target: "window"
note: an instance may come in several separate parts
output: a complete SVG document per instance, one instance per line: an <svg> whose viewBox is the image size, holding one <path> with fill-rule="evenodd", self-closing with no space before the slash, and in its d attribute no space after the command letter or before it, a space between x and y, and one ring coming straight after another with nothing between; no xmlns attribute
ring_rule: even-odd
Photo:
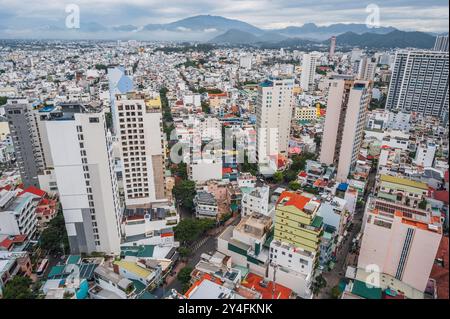
<svg viewBox="0 0 450 319"><path fill-rule="evenodd" d="M90 117L89 120L90 123L99 123L99 118L97 117Z"/></svg>

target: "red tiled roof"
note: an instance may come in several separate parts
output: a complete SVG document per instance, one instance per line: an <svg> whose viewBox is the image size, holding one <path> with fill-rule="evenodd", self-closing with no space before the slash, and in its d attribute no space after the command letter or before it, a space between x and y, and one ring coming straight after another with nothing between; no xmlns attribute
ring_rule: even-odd
<svg viewBox="0 0 450 319"><path fill-rule="evenodd" d="M22 191L19 195L21 195L25 193L30 193L35 195L39 197L44 197L46 194L46 192L33 186L30 186Z"/></svg>
<svg viewBox="0 0 450 319"><path fill-rule="evenodd" d="M262 295L262 299L272 299L272 295L274 296L273 299L289 299L292 293L292 290L279 284L275 284L275 293L273 294L274 287L272 280L268 283L267 287L263 287L259 284L263 279L262 277L252 273L249 273L246 278L242 283L242 287L243 286L247 288L257 290Z"/></svg>
<svg viewBox="0 0 450 319"><path fill-rule="evenodd" d="M431 271L430 278L434 279L436 282L438 299L449 299L449 236L443 236L440 243L436 257L436 258L441 258L443 261L443 267L436 263L433 266Z"/></svg>
<svg viewBox="0 0 450 319"><path fill-rule="evenodd" d="M307 177L307 173L305 171L301 171L298 175L300 177Z"/></svg>
<svg viewBox="0 0 450 319"><path fill-rule="evenodd" d="M233 169L231 168L223 168L222 171L223 174L229 174L233 172Z"/></svg>
<svg viewBox="0 0 450 319"><path fill-rule="evenodd" d="M213 282L219 285L222 285L223 283L221 280L209 274L204 274L201 278L192 285L185 294L185 296L189 298L189 297L193 290L201 284L204 280L208 280Z"/></svg>
<svg viewBox="0 0 450 319"><path fill-rule="evenodd" d="M302 210L304 209L305 205L311 201L311 199L307 197L300 195L299 194L287 191L284 191L280 196L278 200L277 205L282 201L285 199L289 199L285 202L284 206L294 206L299 209Z"/></svg>
<svg viewBox="0 0 450 319"><path fill-rule="evenodd" d="M449 192L445 190L446 191L443 190L439 191L435 191L431 194L433 194L433 198L437 200L446 203L444 204L449 204Z"/></svg>
<svg viewBox="0 0 450 319"><path fill-rule="evenodd" d="M444 174L444 178L445 182L449 182L449 171L447 170Z"/></svg>
<svg viewBox="0 0 450 319"><path fill-rule="evenodd" d="M11 238L12 237L9 237L5 238L1 243L0 241L0 247L4 247L7 250L9 250L13 244L19 243L23 243L26 240L27 236L25 235L17 235Z"/></svg>

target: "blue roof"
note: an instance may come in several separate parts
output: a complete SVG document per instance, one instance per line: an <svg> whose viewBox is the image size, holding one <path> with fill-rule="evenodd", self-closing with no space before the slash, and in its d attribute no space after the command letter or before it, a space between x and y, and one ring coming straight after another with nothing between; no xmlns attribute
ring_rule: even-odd
<svg viewBox="0 0 450 319"><path fill-rule="evenodd" d="M349 185L350 184L345 183L341 183L340 185L339 183L338 190L342 191L346 191Z"/></svg>
<svg viewBox="0 0 450 319"><path fill-rule="evenodd" d="M47 106L46 106L39 110L39 112L49 112L53 111L55 107L51 105Z"/></svg>

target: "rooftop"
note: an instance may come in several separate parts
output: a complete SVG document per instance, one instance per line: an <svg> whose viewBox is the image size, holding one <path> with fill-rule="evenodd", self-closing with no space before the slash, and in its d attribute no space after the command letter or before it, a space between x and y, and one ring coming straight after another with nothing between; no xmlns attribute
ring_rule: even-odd
<svg viewBox="0 0 450 319"><path fill-rule="evenodd" d="M262 295L262 299L289 299L292 293L292 290L279 284L275 284L275 290L272 281L268 281L267 285L262 286L261 283L263 281L263 277L257 275L253 273L249 273L245 279L242 283L242 287L243 286L247 288L257 290Z"/></svg>
<svg viewBox="0 0 450 319"><path fill-rule="evenodd" d="M399 177L397 177L386 175L381 175L380 177L380 181L385 182L402 185L405 186L416 188L424 190L428 190L428 187L426 183L419 182Z"/></svg>

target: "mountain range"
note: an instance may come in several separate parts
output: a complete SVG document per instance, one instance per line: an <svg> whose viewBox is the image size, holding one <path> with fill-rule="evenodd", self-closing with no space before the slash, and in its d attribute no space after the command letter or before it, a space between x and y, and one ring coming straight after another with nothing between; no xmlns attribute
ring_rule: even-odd
<svg viewBox="0 0 450 319"><path fill-rule="evenodd" d="M333 24L326 26L319 26L313 23L307 23L302 26L291 26L279 29L262 29L242 21L219 16L205 15L200 15L165 24L149 24L141 26L131 25L105 26L96 22L82 22L80 29L66 29L63 21L53 25L46 25L37 29L31 29L28 33L23 30L18 33L23 37L31 38L98 39L121 39L185 41L195 41L222 44L241 44L266 46L289 46L322 45L327 42L331 36L337 36L338 45L356 46L373 48L378 47L407 47L430 48L434 42L434 35L420 32L411 32L401 31L391 27L370 28L364 24ZM14 29L2 28L0 32L0 38L15 38L17 34Z"/></svg>

